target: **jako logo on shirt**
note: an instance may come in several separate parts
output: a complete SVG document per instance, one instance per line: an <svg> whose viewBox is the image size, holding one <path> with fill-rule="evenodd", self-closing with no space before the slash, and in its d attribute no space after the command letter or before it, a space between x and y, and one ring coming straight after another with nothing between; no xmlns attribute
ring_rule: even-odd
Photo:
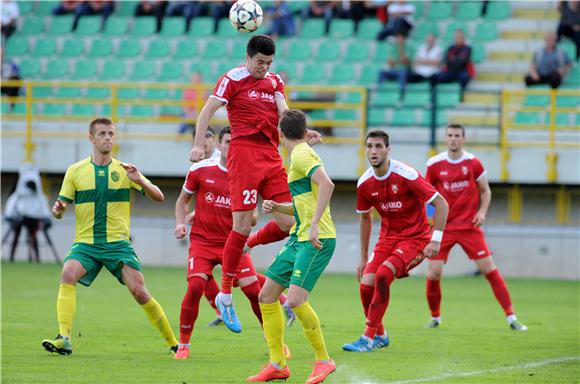
<svg viewBox="0 0 580 384"><path fill-rule="evenodd" d="M221 196L217 196L217 197L215 201L216 204L220 205L229 206L227 207L231 206L231 199L227 197Z"/></svg>
<svg viewBox="0 0 580 384"><path fill-rule="evenodd" d="M386 211L393 209L401 209L403 206L401 201L390 201L388 202L382 202L380 205L383 210Z"/></svg>
<svg viewBox="0 0 580 384"><path fill-rule="evenodd" d="M206 202L211 203L214 201L214 195L210 192L206 192L205 197Z"/></svg>
<svg viewBox="0 0 580 384"><path fill-rule="evenodd" d="M450 188L452 191L461 190L467 188L469 185L469 181L467 180L463 180L461 181L453 182L450 184ZM446 189L449 189L449 187L446 187Z"/></svg>

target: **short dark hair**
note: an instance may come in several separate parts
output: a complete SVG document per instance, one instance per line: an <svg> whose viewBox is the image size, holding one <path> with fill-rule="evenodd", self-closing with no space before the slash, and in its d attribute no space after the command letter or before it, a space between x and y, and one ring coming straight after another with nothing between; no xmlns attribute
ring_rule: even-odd
<svg viewBox="0 0 580 384"><path fill-rule="evenodd" d="M206 132L205 136L207 137L209 133L213 138L215 135L215 130L210 126L208 126ZM192 131L192 135L195 140L196 131L196 128L195 127Z"/></svg>
<svg viewBox="0 0 580 384"><path fill-rule="evenodd" d="M365 144L369 138L382 138L386 147L389 147L390 143L389 142L389 137L387 133L381 130L372 130L367 133L365 140Z"/></svg>
<svg viewBox="0 0 580 384"><path fill-rule="evenodd" d="M231 136L231 131L230 126L226 126L219 132L218 137L218 142L221 144L223 138L226 134L230 134Z"/></svg>
<svg viewBox="0 0 580 384"><path fill-rule="evenodd" d="M89 132L92 136L94 133L97 125L99 125L112 126L113 124L112 120L108 118L103 117L99 117L92 120L89 125Z"/></svg>
<svg viewBox="0 0 580 384"><path fill-rule="evenodd" d="M260 53L264 55L269 56L275 55L276 51L276 46L274 40L270 36L264 35L256 35L251 37L247 44L246 52L249 57L253 57L257 54Z"/></svg>
<svg viewBox="0 0 580 384"><path fill-rule="evenodd" d="M301 110L293 109L289 109L283 113L280 122L280 128L284 136L289 139L294 140L300 140L304 138L306 134L306 115Z"/></svg>
<svg viewBox="0 0 580 384"><path fill-rule="evenodd" d="M462 136L465 137L465 129L461 124L455 123L451 123L447 125L446 129L460 129L462 133Z"/></svg>

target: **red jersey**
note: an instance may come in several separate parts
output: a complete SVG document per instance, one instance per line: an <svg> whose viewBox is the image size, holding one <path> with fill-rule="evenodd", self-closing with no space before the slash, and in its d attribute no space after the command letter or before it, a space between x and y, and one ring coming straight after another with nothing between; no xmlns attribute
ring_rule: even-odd
<svg viewBox="0 0 580 384"><path fill-rule="evenodd" d="M447 152L441 153L429 159L427 163L426 179L438 190L447 201L449 205L449 212L446 227L447 230L468 229L474 229L472 221L479 208L480 194L477 183L481 178L485 177L486 172L481 163L473 154L464 151L462 157L456 160L450 159Z"/></svg>
<svg viewBox="0 0 580 384"><path fill-rule="evenodd" d="M211 96L220 101L227 103L227 110L233 141L241 137L253 135L261 132L266 135L270 142L277 148L279 143L278 125L279 119L278 110L275 100L275 94L284 97L284 84L279 75L268 72L264 79L257 79L253 77L245 66L232 69L220 78Z"/></svg>
<svg viewBox="0 0 580 384"><path fill-rule="evenodd" d="M374 207L381 216L381 225L379 241L384 240L419 238L429 238L430 230L427 218L425 205L435 199L438 193L415 169L404 163L391 159L387 173L380 177L376 176L372 167L367 170L358 180L357 191L357 213L369 212Z"/></svg>
<svg viewBox="0 0 580 384"><path fill-rule="evenodd" d="M227 175L227 169L222 166L219 158L211 158L192 165L187 175L183 188L184 191L190 194L196 193L195 215L190 234L190 241L200 241L214 244L218 243L224 245L232 228L233 222L231 210L231 204L229 187Z"/></svg>

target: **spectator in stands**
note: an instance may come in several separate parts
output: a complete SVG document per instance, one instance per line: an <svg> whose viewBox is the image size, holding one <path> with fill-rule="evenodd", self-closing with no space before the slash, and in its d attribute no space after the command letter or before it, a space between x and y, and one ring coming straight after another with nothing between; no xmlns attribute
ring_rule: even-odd
<svg viewBox="0 0 580 384"><path fill-rule="evenodd" d="M295 35L295 26L292 11L285 1L276 0L273 6L266 8L266 15L270 17L272 21L268 33L274 39L281 35L289 37Z"/></svg>
<svg viewBox="0 0 580 384"><path fill-rule="evenodd" d="M327 33L329 29L334 13L336 2L332 1L320 1L310 0L309 6L303 9L302 17L303 19L312 18L324 18L325 22L325 32Z"/></svg>
<svg viewBox="0 0 580 384"><path fill-rule="evenodd" d="M9 59L7 60L5 59L3 50L0 50L1 72L1 78L3 81L8 80L20 80L20 69L16 63ZM1 88L1 94L10 97L17 97L19 94L20 86L9 86L3 85ZM12 111L16 102L10 101L10 110Z"/></svg>
<svg viewBox="0 0 580 384"><path fill-rule="evenodd" d="M210 1L209 4L209 13L214 21L214 32L218 32L219 24L220 20L229 16L229 11L233 2L234 1Z"/></svg>
<svg viewBox="0 0 580 384"><path fill-rule="evenodd" d="M574 43L576 47L576 60L578 60L580 56L580 1L559 1L558 9L561 15L560 22L558 26L557 33L558 41L560 41L561 37L565 36L571 39Z"/></svg>
<svg viewBox="0 0 580 384"><path fill-rule="evenodd" d="M381 31L377 34L377 40L381 41L390 36L396 35L394 36L402 35L406 38L414 25L414 20L415 6L411 4L406 4L405 0L399 0L390 4L387 9L388 14L388 18L387 22Z"/></svg>
<svg viewBox="0 0 580 384"><path fill-rule="evenodd" d="M355 32L358 31L358 26L359 22L367 16L373 15L376 13L376 9L374 7L373 2L363 1L343 0L336 2L335 12L335 17L342 19L352 19L355 24Z"/></svg>
<svg viewBox="0 0 580 384"><path fill-rule="evenodd" d="M190 83L192 87L184 90L183 95L183 101L187 103L183 108L184 117L188 119L196 119L197 117L198 111L206 97L203 91L199 88L203 81L202 75L198 72L193 72L190 78ZM195 128L195 124L191 122L185 122L180 126L179 131L180 134L186 133L189 130Z"/></svg>
<svg viewBox="0 0 580 384"><path fill-rule="evenodd" d="M78 0L64 0L59 3L60 4L53 8L52 13L53 15L57 16L69 14L74 14L76 7L82 2Z"/></svg>
<svg viewBox="0 0 580 384"><path fill-rule="evenodd" d="M168 5L168 1L150 0L141 0L139 4L135 7L135 17L148 16L155 16L157 23L156 32L161 31L162 27L163 18L165 14L166 9Z"/></svg>
<svg viewBox="0 0 580 384"><path fill-rule="evenodd" d="M444 65L443 70L432 77L431 81L434 86L437 84L442 83L459 82L463 91L471 79L475 74L475 69L471 60L471 56L472 50L470 46L466 44L465 37L463 30L458 29L455 31L454 44L448 48L444 58Z"/></svg>
<svg viewBox="0 0 580 384"><path fill-rule="evenodd" d="M438 72L441 64L443 52L440 46L436 42L436 37L433 33L429 33L426 38L426 41L419 48L415 55L413 62L413 68L409 73L407 77L407 81L412 83L415 82L419 82L429 80Z"/></svg>
<svg viewBox="0 0 580 384"><path fill-rule="evenodd" d="M571 61L563 50L556 46L556 34L553 32L547 32L545 38L546 45L535 53L530 66L530 72L525 78L526 86L541 84L548 84L554 89L558 88L571 67Z"/></svg>
<svg viewBox="0 0 580 384"><path fill-rule="evenodd" d="M104 27L106 21L109 16L114 10L114 5L113 1L96 0L98 1L82 1L76 8L74 12L74 19L72 29L76 30L79 21L82 16L95 15L102 15L102 27Z"/></svg>
<svg viewBox="0 0 580 384"><path fill-rule="evenodd" d="M5 1L2 1L2 6L0 7L1 27L2 43L7 39L13 34L17 27L18 19L20 15L19 7L16 1L9 0Z"/></svg>
<svg viewBox="0 0 580 384"><path fill-rule="evenodd" d="M389 70L380 72L379 77L379 83L389 80L393 80L398 81L401 91L401 99L403 96L404 90L407 80L407 76L409 72L409 68L411 63L410 59L407 53L405 38L403 34L396 35L396 43L391 55L390 54L387 62L389 66Z"/></svg>
<svg viewBox="0 0 580 384"><path fill-rule="evenodd" d="M191 20L196 17L201 15L202 9L202 4L198 1L171 1L168 6L166 12L166 16L171 17L181 16L185 17L186 23L186 31L188 32L190 28Z"/></svg>

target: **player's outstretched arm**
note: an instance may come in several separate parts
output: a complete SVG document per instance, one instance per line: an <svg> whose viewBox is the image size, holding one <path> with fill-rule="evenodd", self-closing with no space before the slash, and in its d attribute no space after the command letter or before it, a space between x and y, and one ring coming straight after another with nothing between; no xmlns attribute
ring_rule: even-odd
<svg viewBox="0 0 580 384"><path fill-rule="evenodd" d="M357 268L357 278L360 283L364 270L366 265L368 261L368 256L370 241L372 230L372 215L370 211L368 212L364 212L360 214L359 224L360 234L360 262Z"/></svg>
<svg viewBox="0 0 580 384"><path fill-rule="evenodd" d="M264 200L262 205L263 213L268 214L272 213L277 212L290 216L293 216L294 213L292 204L280 204L275 202L271 200Z"/></svg>
<svg viewBox="0 0 580 384"><path fill-rule="evenodd" d="M52 215L57 219L61 219L63 216L66 209L68 205L67 203L59 199L57 199L54 204L52 208Z"/></svg>
<svg viewBox="0 0 580 384"><path fill-rule="evenodd" d="M146 196L151 199L158 202L162 202L164 199L164 195L160 189L155 185L143 177L136 166L130 163L125 163L121 162L120 165L127 171L127 175L130 180L142 187Z"/></svg>
<svg viewBox="0 0 580 384"><path fill-rule="evenodd" d="M430 258L435 256L438 254L444 229L446 224L449 208L448 204L444 198L439 194L435 198L431 203L435 208L434 220L433 228L433 232L431 240L425 248L424 247L423 253L425 257Z"/></svg>
<svg viewBox="0 0 580 384"><path fill-rule="evenodd" d="M487 212L490 205L492 193L487 180L485 177L481 177L477 182L480 196L480 206L475 216L472 221L473 225L477 227L481 226L485 221Z"/></svg>
<svg viewBox="0 0 580 384"><path fill-rule="evenodd" d="M322 248L322 244L318 238L318 224L326 208L329 204L335 186L323 168L320 167L312 174L311 179L319 188L316 208L312 220L309 232L309 240L315 248L320 249Z"/></svg>
<svg viewBox="0 0 580 384"><path fill-rule="evenodd" d="M202 109L198 118L196 126L196 135L195 135L193 147L190 152L189 160L193 162L200 162L204 157L205 152L204 149L204 140L209 124L209 122L219 108L225 104L224 102L213 97L209 97Z"/></svg>
<svg viewBox="0 0 580 384"><path fill-rule="evenodd" d="M181 239L187 235L187 225L186 218L188 215L189 208L189 204L193 195L186 192L182 189L180 194L176 201L175 208L175 212L176 224L174 232L176 239Z"/></svg>

